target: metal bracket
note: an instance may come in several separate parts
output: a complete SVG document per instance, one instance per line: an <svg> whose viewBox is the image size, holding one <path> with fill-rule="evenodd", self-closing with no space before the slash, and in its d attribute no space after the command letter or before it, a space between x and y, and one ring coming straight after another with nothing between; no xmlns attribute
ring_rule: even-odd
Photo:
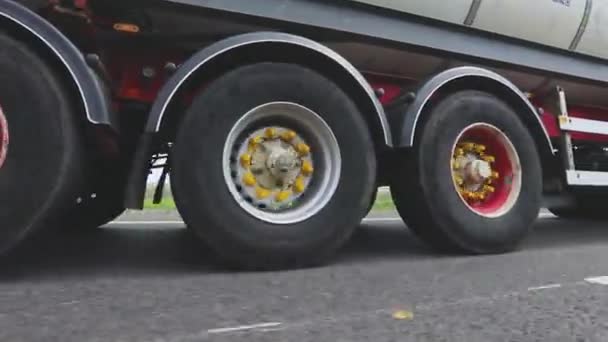
<svg viewBox="0 0 608 342"><path fill-rule="evenodd" d="M575 168L573 149L570 133L562 128L562 124L567 124L569 120L566 97L565 92L559 85L556 88L557 95L558 111L558 120L561 131L559 142L559 148L561 152L562 160L566 171L574 170Z"/></svg>
<svg viewBox="0 0 608 342"><path fill-rule="evenodd" d="M559 142L562 160L565 170L565 180L568 185L577 186L608 186L608 172L586 171L576 170L574 159L573 147L570 132L581 132L608 135L608 122L569 117L565 92L562 87L556 86L557 102L557 110L556 110L559 127L561 132Z"/></svg>

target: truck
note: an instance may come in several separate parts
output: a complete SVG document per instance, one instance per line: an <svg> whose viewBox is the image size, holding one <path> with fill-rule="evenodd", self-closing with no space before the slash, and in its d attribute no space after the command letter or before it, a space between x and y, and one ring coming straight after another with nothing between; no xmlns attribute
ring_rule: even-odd
<svg viewBox="0 0 608 342"><path fill-rule="evenodd" d="M176 205L189 230L226 265L246 269L284 269L325 264L334 257L368 213L380 186L388 186L400 216L417 237L439 251L473 254L509 253L527 237L543 206L562 218L601 219L607 217L608 183L608 39L608 0L403 0L0 0L0 251L7 253L33 233L47 227L91 229L113 220L126 209L142 210L150 170L162 170L154 198L159 201L169 176Z"/></svg>

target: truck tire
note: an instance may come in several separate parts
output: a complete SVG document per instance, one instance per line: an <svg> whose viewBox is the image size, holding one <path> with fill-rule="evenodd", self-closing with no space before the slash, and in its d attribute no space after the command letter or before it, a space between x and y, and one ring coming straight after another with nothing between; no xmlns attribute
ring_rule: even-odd
<svg viewBox="0 0 608 342"><path fill-rule="evenodd" d="M24 44L0 32L0 129L2 137L0 141L0 219L0 253L6 252L24 238L28 233L41 227L68 205L75 197L80 178L79 167L82 156L81 143L70 96L54 71L36 54Z"/></svg>
<svg viewBox="0 0 608 342"><path fill-rule="evenodd" d="M311 266L323 263L347 241L366 210L375 184L376 169L374 151L370 133L362 115L352 100L337 86L320 74L298 65L275 63L260 63L237 68L218 78L196 97L181 122L172 154L172 187L178 209L188 226L224 261L237 268L256 269L275 269Z"/></svg>
<svg viewBox="0 0 608 342"><path fill-rule="evenodd" d="M533 138L515 112L507 105L492 95L483 92L466 90L454 93L439 101L430 111L425 122L421 123L414 148L409 156L399 161L392 182L391 189L397 209L408 226L423 240L437 249L478 254L507 252L515 248L524 239L538 215L541 205L542 183L541 166Z"/></svg>

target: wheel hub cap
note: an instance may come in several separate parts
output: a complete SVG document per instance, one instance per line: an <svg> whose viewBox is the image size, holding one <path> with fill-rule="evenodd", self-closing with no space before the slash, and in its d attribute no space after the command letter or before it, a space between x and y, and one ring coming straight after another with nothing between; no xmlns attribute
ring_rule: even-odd
<svg viewBox="0 0 608 342"><path fill-rule="evenodd" d="M452 178L456 189L460 197L470 209L480 215L488 217L498 217L510 210L514 204L521 189L521 176L519 159L514 147L504 133L494 126L479 123L472 125L464 130L457 140L453 150L452 161Z"/></svg>
<svg viewBox="0 0 608 342"><path fill-rule="evenodd" d="M9 140L8 123L4 114L0 106L0 169L4 164L6 158L8 150Z"/></svg>
<svg viewBox="0 0 608 342"><path fill-rule="evenodd" d="M314 169L312 162L310 148L296 132L282 127L269 127L257 130L250 135L246 152L239 156L241 171L243 175L238 183L244 191L257 205L273 210L279 210L285 207L289 207L291 202L295 200L306 191Z"/></svg>
<svg viewBox="0 0 608 342"><path fill-rule="evenodd" d="M276 225L286 225L301 222L317 214L329 203L339 184L342 167L342 162L338 142L330 127L321 116L308 108L293 102L269 102L253 108L242 116L233 126L228 135L224 146L222 162L224 178L229 191L241 208L257 219Z"/></svg>

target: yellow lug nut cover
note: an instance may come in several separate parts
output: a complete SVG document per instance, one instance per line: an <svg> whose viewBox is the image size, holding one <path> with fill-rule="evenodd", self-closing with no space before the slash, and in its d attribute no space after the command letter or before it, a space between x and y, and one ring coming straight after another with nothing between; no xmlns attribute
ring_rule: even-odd
<svg viewBox="0 0 608 342"><path fill-rule="evenodd" d="M304 162L301 169L303 174L307 176L311 175L314 170L312 164L308 161L304 161Z"/></svg>
<svg viewBox="0 0 608 342"><path fill-rule="evenodd" d="M484 191L488 192L493 193L495 192L495 188L494 187L489 185L485 185L483 188Z"/></svg>
<svg viewBox="0 0 608 342"><path fill-rule="evenodd" d="M255 147L262 142L262 137L256 136L258 137L255 137L251 138L249 142L249 146L253 148L254 147Z"/></svg>
<svg viewBox="0 0 608 342"><path fill-rule="evenodd" d="M493 171L491 177L491 178L496 179L498 179L500 175L499 172L495 171Z"/></svg>
<svg viewBox="0 0 608 342"><path fill-rule="evenodd" d="M240 159L241 163L241 165L245 168L249 167L251 164L251 155L247 154L243 154Z"/></svg>
<svg viewBox="0 0 608 342"><path fill-rule="evenodd" d="M464 180L459 176L455 176L454 178L454 182L455 181L457 185L462 186L464 184Z"/></svg>
<svg viewBox="0 0 608 342"><path fill-rule="evenodd" d="M475 151L479 153L481 153L485 151L486 150L486 146L484 145L475 145Z"/></svg>
<svg viewBox="0 0 608 342"><path fill-rule="evenodd" d="M463 149L471 151L474 150L476 145L474 143L466 142L468 143L463 143L462 146Z"/></svg>
<svg viewBox="0 0 608 342"><path fill-rule="evenodd" d="M274 138L276 135L276 130L273 128L268 128L265 130L265 134L267 138Z"/></svg>
<svg viewBox="0 0 608 342"><path fill-rule="evenodd" d="M495 157L490 155L486 155L482 157L484 161L491 163L495 162Z"/></svg>
<svg viewBox="0 0 608 342"><path fill-rule="evenodd" d="M256 190L256 195L257 199L263 199L267 198L271 195L271 191L268 190L260 187L257 187Z"/></svg>
<svg viewBox="0 0 608 342"><path fill-rule="evenodd" d="M296 137L296 133L293 131L289 130L281 134L281 138L286 141L290 141Z"/></svg>
<svg viewBox="0 0 608 342"><path fill-rule="evenodd" d="M281 202L285 201L286 200L290 197L291 193L290 191L286 190L282 191L280 191L275 197L276 201Z"/></svg>
<svg viewBox="0 0 608 342"><path fill-rule="evenodd" d="M249 172L245 173L242 180L246 186L252 186L256 184L256 180L253 174Z"/></svg>
<svg viewBox="0 0 608 342"><path fill-rule="evenodd" d="M461 148L457 148L455 152L456 156L460 156L464 155L464 150Z"/></svg>
<svg viewBox="0 0 608 342"><path fill-rule="evenodd" d="M298 152L302 155L306 155L310 152L310 148L307 144L301 143L299 143L296 148Z"/></svg>
<svg viewBox="0 0 608 342"><path fill-rule="evenodd" d="M302 177L298 177L295 182L294 185L294 190L296 193L300 193L304 192L305 188L305 185L304 180Z"/></svg>

